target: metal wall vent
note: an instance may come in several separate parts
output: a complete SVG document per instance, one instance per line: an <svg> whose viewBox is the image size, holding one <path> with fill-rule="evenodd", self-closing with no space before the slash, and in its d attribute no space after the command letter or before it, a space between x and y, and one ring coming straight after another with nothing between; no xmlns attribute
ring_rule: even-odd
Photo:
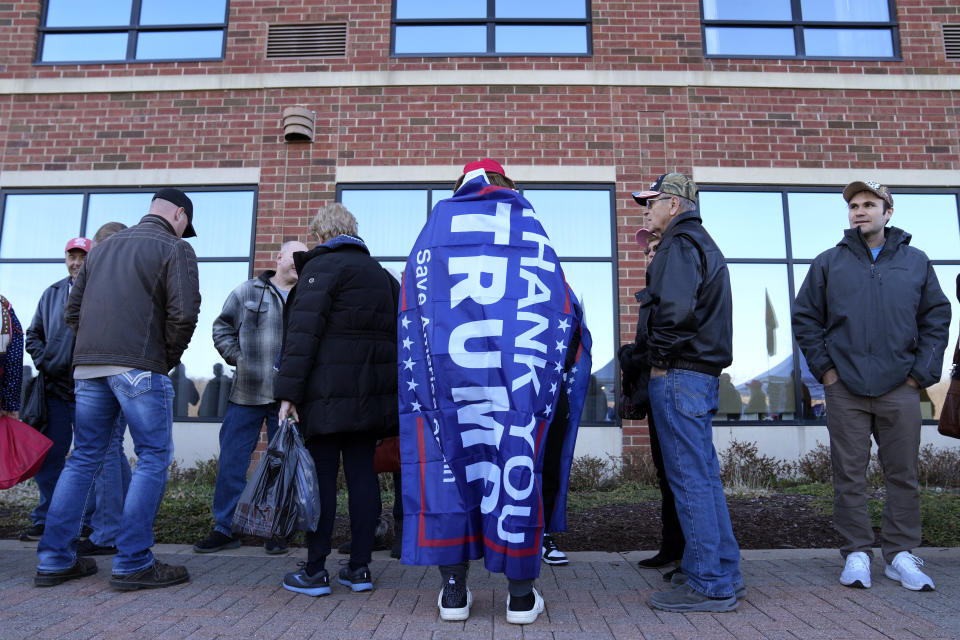
<svg viewBox="0 0 960 640"><path fill-rule="evenodd" d="M944 24L942 27L945 55L948 60L960 60L960 24Z"/></svg>
<svg viewBox="0 0 960 640"><path fill-rule="evenodd" d="M346 52L346 23L319 24L269 25L266 58L291 58L325 56L344 56Z"/></svg>

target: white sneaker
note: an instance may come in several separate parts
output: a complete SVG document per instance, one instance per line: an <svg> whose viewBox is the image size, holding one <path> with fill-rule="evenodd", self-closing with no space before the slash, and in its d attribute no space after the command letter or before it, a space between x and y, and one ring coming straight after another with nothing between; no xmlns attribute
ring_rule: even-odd
<svg viewBox="0 0 960 640"><path fill-rule="evenodd" d="M549 565L564 565L568 564L568 557L561 551L560 551L552 537L548 534L543 535L542 558L543 562Z"/></svg>
<svg viewBox="0 0 960 640"><path fill-rule="evenodd" d="M915 591L934 591L935 587L932 579L918 568L924 565L923 560L906 551L902 551L895 556L892 563L886 566L884 575L893 580L898 580L904 588Z"/></svg>
<svg viewBox="0 0 960 640"><path fill-rule="evenodd" d="M853 552L847 556L844 569L840 577L840 583L846 586L856 588L871 588L870 563L870 556L864 552Z"/></svg>
<svg viewBox="0 0 960 640"><path fill-rule="evenodd" d="M531 610L515 611L510 610L511 598L508 593L506 618L507 622L520 625L533 623L545 609L545 604L543 599L534 587L532 591L535 601Z"/></svg>

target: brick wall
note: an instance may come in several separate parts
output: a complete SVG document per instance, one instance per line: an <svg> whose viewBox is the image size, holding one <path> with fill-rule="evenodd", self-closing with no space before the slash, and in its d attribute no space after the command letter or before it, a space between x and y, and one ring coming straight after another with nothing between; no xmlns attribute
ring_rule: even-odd
<svg viewBox="0 0 960 640"><path fill-rule="evenodd" d="M216 168L259 167L261 171L255 253L256 269L269 267L276 245L302 233L309 215L334 196L336 166L430 164L453 165L482 156L498 157L506 165L599 165L616 167L621 340L632 340L636 310L632 293L644 285L645 258L633 246L633 232L641 222L629 192L667 170L691 171L693 166L960 170L960 92L718 87L534 86L405 86L183 91L66 95L0 94L0 171L45 170ZM319 2L231 0L226 59L222 62L33 66L40 2L0 2L0 79L289 72L441 70L469 69L747 71L847 74L958 74L960 64L944 60L939 24L960 22L960 9L951 1L898 0L903 62L703 60L698 1L675 1L665 13L662 3L593 1L593 58L388 58L390 1ZM264 59L267 24L340 21L349 24L347 57L276 61ZM303 103L318 112L314 144L283 144L280 122L282 108ZM627 424L624 429L624 446L647 446L646 426Z"/></svg>

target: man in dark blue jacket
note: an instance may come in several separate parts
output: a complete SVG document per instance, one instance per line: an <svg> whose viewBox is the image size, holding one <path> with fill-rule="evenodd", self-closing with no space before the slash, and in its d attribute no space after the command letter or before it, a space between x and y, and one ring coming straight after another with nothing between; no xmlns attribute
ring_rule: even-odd
<svg viewBox="0 0 960 640"><path fill-rule="evenodd" d="M908 245L912 236L897 227L885 227L894 213L892 197L886 187L872 181L850 183L844 190L850 225L841 241L815 258L794 303L793 332L811 371L824 385L834 482L834 525L844 539L841 551L846 563L839 582L849 587L870 588L870 559L874 536L868 517L866 471L869 461L872 435L877 442L887 493L880 536L886 575L912 590L933 590L934 582L919 568L923 562L910 552L921 543L921 520L918 484L918 456L921 426L920 390L940 380L951 314L950 306L940 287L931 262L923 252Z"/></svg>
<svg viewBox="0 0 960 640"><path fill-rule="evenodd" d="M677 172L661 175L649 190L632 194L646 216L648 229L663 238L646 274L649 311L647 344L650 364L649 395L667 479L674 494L677 513L686 541L680 573L674 577L675 589L652 594L650 604L660 609L678 612L702 611L715 612L733 611L745 593L739 568L740 552L735 540L719 476L719 465L712 438L712 419L718 408L719 375L732 361L732 297L728 270L722 252L703 227L698 210L698 190L694 181Z"/></svg>
<svg viewBox="0 0 960 640"><path fill-rule="evenodd" d="M46 289L42 294L32 321L26 332L25 350L30 354L37 369L42 373L47 406L47 426L45 435L52 440L53 444L35 478L39 491L39 502L30 515L32 526L21 533L21 540L39 540L44 530L47 513L54 490L72 443L75 411L72 370L72 355L74 343L74 333L64 322L64 312L71 287L91 247L91 240L79 237L70 240L65 246L65 261L69 275Z"/></svg>

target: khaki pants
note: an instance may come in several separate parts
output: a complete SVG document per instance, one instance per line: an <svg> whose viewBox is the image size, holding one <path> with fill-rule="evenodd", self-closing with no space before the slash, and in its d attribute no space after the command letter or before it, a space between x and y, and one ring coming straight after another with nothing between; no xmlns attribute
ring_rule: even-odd
<svg viewBox="0 0 960 640"><path fill-rule="evenodd" d="M827 412L827 425L830 437L834 492L834 525L845 541L840 551L844 557L853 552L862 551L870 554L875 537L868 517L866 472L869 463L872 435L878 446L878 453L885 479L886 494L880 538L883 557L888 564L898 552L911 550L921 543L921 517L918 483L918 458L921 422L919 390L905 384L881 396L874 398L854 395L840 382L824 387Z"/></svg>

